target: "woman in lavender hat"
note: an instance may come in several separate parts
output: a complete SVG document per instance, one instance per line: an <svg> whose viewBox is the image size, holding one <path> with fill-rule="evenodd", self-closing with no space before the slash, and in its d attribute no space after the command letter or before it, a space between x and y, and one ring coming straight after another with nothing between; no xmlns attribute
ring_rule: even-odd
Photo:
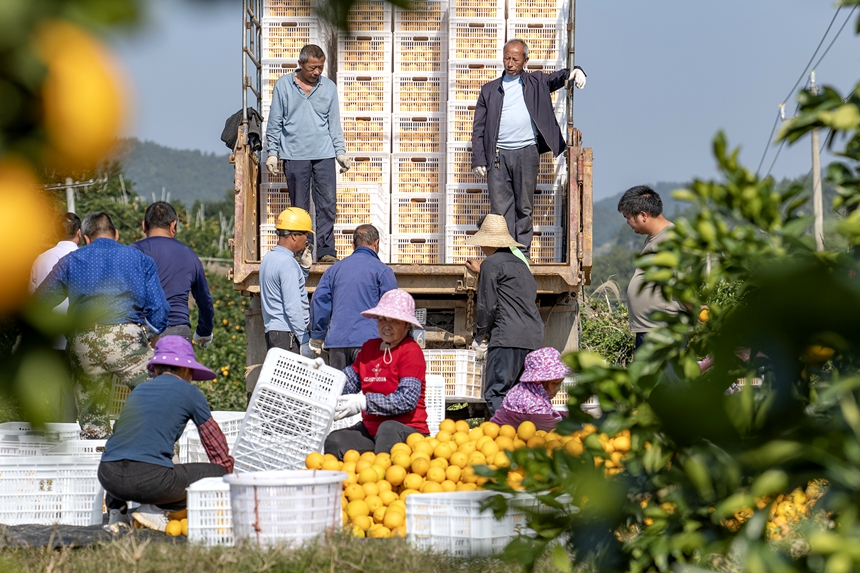
<svg viewBox="0 0 860 573"><path fill-rule="evenodd" d="M562 362L560 353L556 348L546 347L531 352L525 357L524 370L518 383L506 395L501 406L492 417L491 421L500 425L507 424L515 427L527 420L533 422L538 430L550 431L562 418L562 414L555 410L551 401L558 393L565 377L571 374L571 369Z"/></svg>
<svg viewBox="0 0 860 573"><path fill-rule="evenodd" d="M347 450L386 452L397 442L405 441L409 434L419 432L425 435L429 434L425 404L425 381L426 365L422 349L410 335L412 327L423 328L415 316L415 304L411 294L396 288L383 294L377 306L360 313L363 317L377 319L380 338L374 338L364 343L353 364L343 370L348 378L336 407L335 419L338 420L361 413L362 421L351 427L332 432L325 441L325 451L341 459Z"/></svg>

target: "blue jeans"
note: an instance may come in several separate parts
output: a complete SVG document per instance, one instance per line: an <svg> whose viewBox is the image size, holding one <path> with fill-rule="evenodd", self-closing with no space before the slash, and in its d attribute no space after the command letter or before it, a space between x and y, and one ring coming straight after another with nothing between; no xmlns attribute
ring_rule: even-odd
<svg viewBox="0 0 860 573"><path fill-rule="evenodd" d="M311 187L313 183L313 199L315 207L315 234L307 236L309 244L316 244L316 255L318 259L325 255L336 255L333 230L336 214L336 175L334 158L314 160L283 160L283 166L290 197L290 205L310 212Z"/></svg>
<svg viewBox="0 0 860 573"><path fill-rule="evenodd" d="M504 216L510 234L518 242L525 245L524 251L528 256L533 234L533 207L534 193L536 188L540 157L536 144L515 150L498 149L498 168L494 161L487 169L487 179L491 213Z"/></svg>

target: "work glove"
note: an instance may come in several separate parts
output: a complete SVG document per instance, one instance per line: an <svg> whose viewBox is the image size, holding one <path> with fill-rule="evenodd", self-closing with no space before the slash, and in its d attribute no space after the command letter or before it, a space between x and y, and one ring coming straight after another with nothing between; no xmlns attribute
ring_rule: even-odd
<svg viewBox="0 0 860 573"><path fill-rule="evenodd" d="M335 408L335 420L340 420L360 413L367 409L366 398L363 394L358 393L354 394L348 394L339 396Z"/></svg>
<svg viewBox="0 0 860 573"><path fill-rule="evenodd" d="M308 344L310 348L314 351L314 352L318 357L322 353L323 349L324 340L320 339L311 339Z"/></svg>
<svg viewBox="0 0 860 573"><path fill-rule="evenodd" d="M586 82L586 76L584 72L580 69L576 68L570 78L568 84L573 84L576 88L581 89L585 88Z"/></svg>
<svg viewBox="0 0 860 573"><path fill-rule="evenodd" d="M311 359L315 359L317 357L317 353L310 347L309 343L305 343L300 345L300 353L303 357Z"/></svg>
<svg viewBox="0 0 860 573"><path fill-rule="evenodd" d="M276 155L272 155L267 158L266 162L266 166L269 173L273 175L280 175L279 159Z"/></svg>
<svg viewBox="0 0 860 573"><path fill-rule="evenodd" d="M303 269L308 270L310 269L313 263L313 256L311 244L306 246L301 253L299 259L299 264Z"/></svg>
<svg viewBox="0 0 860 573"><path fill-rule="evenodd" d="M485 360L487 355L488 345L486 341L479 342L476 338L472 344L472 348L476 353L476 360Z"/></svg>
<svg viewBox="0 0 860 573"><path fill-rule="evenodd" d="M485 178L487 174L487 170L486 166L478 166L473 168L473 173L476 177L481 178Z"/></svg>
<svg viewBox="0 0 860 573"><path fill-rule="evenodd" d="M344 173L348 171L351 167L351 160L346 155L342 154L336 157L336 161L340 164L340 173Z"/></svg>
<svg viewBox="0 0 860 573"><path fill-rule="evenodd" d="M200 336L196 331L193 336L193 342L197 345L202 349L206 349L211 343L213 339L213 335L211 334L207 336Z"/></svg>

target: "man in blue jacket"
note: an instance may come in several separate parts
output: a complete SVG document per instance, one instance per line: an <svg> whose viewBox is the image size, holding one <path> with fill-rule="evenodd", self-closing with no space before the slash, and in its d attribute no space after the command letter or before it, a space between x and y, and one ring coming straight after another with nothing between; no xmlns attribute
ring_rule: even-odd
<svg viewBox="0 0 860 573"><path fill-rule="evenodd" d="M491 213L504 216L511 236L515 241L524 245L523 250L528 256L533 234L533 200L539 168L540 154L551 151L555 158L566 150L566 143L555 116L550 94L564 86L571 74L567 68L548 74L541 72L524 72L528 59L528 45L522 39L512 39L505 44L503 53L505 72L502 76L485 84L480 91L475 110L472 138L473 159L472 164L473 171L478 178L487 177ZM571 80L581 90L587 81L581 68L575 67Z"/></svg>
<svg viewBox="0 0 860 573"><path fill-rule="evenodd" d="M377 320L363 318L360 313L366 309L375 307L384 293L398 287L393 271L378 259L380 234L372 224L358 226L353 235L354 252L325 271L312 297L311 348L319 354L325 346L329 354L329 365L341 371L352 364L363 343L378 336Z"/></svg>

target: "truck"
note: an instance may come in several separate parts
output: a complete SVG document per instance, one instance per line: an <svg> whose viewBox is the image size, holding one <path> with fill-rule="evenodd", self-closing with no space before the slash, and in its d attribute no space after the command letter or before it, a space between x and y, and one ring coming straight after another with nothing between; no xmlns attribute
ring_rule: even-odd
<svg viewBox="0 0 860 573"><path fill-rule="evenodd" d="M263 9L272 10L271 3L284 4L284 0L243 0L242 108L245 113L230 160L235 165L235 236L230 242L233 261L229 274L235 289L251 299L246 314L247 340L247 363L250 368L262 364L266 353L259 295L259 267L265 248L261 243L260 181L265 159L253 148L247 113L249 100L256 98L257 109L261 109L264 85L262 66L266 38L263 32ZM589 284L592 262L592 184L593 150L582 144L582 133L574 126L573 97L567 97L566 134L568 149L564 154L567 175L562 183L563 214L561 221L563 232L561 256L553 263L534 262L531 269L537 283L540 314L545 324L545 344L566 351L578 348L580 333L579 297L583 286ZM475 298L477 277L461 264L390 264L400 287L415 297L416 307L426 311L426 327L424 343L426 348L466 348L471 343L475 317ZM575 38L575 0L560 0L567 3L567 67L573 70ZM330 265L316 263L311 267L306 288L311 297L320 277ZM332 41L327 47L328 74L333 80L336 45ZM308 0L285 0L299 4Z"/></svg>

